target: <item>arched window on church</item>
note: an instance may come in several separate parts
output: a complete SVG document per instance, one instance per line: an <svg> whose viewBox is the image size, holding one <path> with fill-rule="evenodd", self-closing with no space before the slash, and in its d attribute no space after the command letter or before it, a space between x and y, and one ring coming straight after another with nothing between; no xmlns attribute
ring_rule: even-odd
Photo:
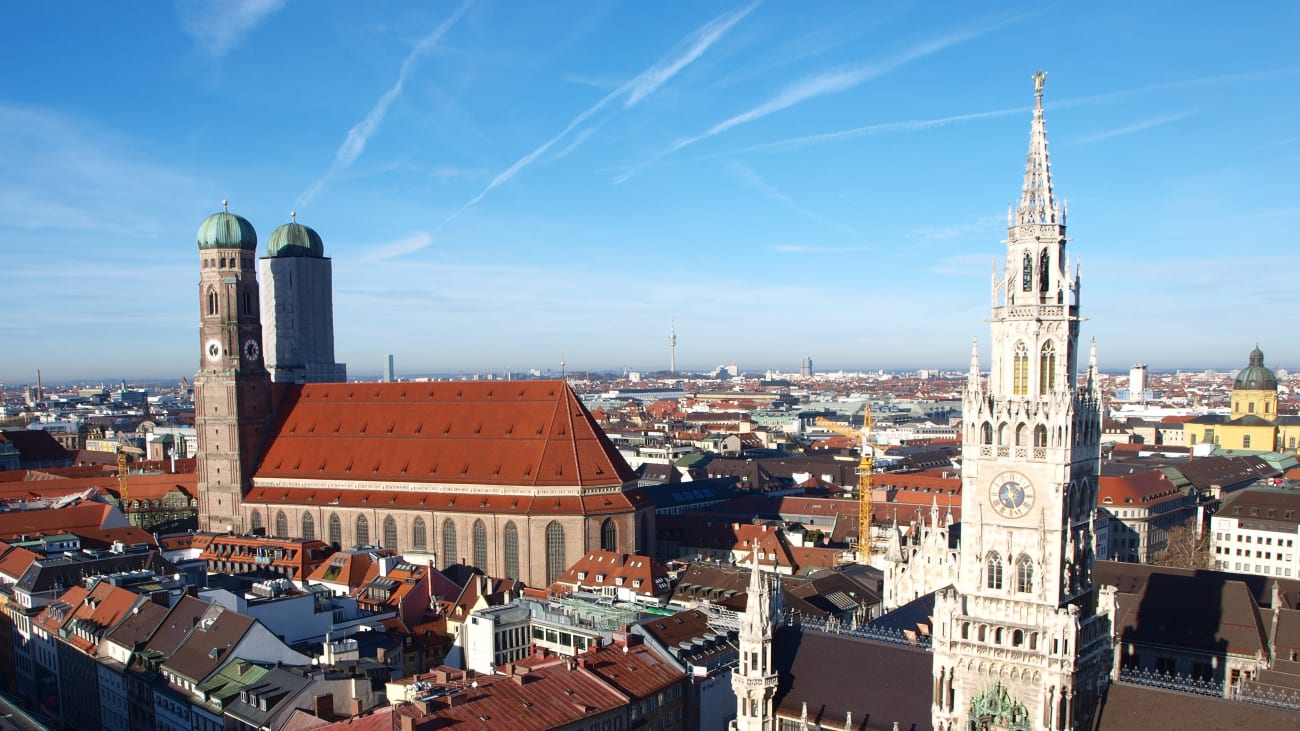
<svg viewBox="0 0 1300 731"><path fill-rule="evenodd" d="M1043 345L1040 355L1040 395L1047 395L1056 389L1056 356L1054 343L1050 340Z"/></svg>
<svg viewBox="0 0 1300 731"><path fill-rule="evenodd" d="M306 540L315 540L314 520L313 517L310 513L303 513L301 521L302 534L302 538Z"/></svg>
<svg viewBox="0 0 1300 731"><path fill-rule="evenodd" d="M1023 342L1018 342L1014 350L1013 359L1013 387L1012 391L1014 396L1025 396L1028 392L1028 355L1027 348Z"/></svg>
<svg viewBox="0 0 1300 731"><path fill-rule="evenodd" d="M1006 446L1009 444L1008 439L1008 426L1005 422L999 425L998 432L998 446Z"/></svg>
<svg viewBox="0 0 1300 731"><path fill-rule="evenodd" d="M1048 272L1050 264L1050 255L1045 248L1040 255L1039 268L1039 291L1045 294L1048 290L1050 278Z"/></svg>
<svg viewBox="0 0 1300 731"><path fill-rule="evenodd" d="M217 293L213 288L209 287L207 294L207 314L212 316L219 315L219 301Z"/></svg>
<svg viewBox="0 0 1300 731"><path fill-rule="evenodd" d="M395 550L398 548L398 530L396 520L391 516L385 516L383 523L383 547Z"/></svg>
<svg viewBox="0 0 1300 731"><path fill-rule="evenodd" d="M1028 428L1026 424L1022 423L1017 425L1015 435L1015 446L1025 446L1027 442L1027 436Z"/></svg>
<svg viewBox="0 0 1300 731"><path fill-rule="evenodd" d="M1032 292L1033 266L1032 256L1026 252L1023 259L1022 274L1022 290L1028 292Z"/></svg>
<svg viewBox="0 0 1300 731"><path fill-rule="evenodd" d="M511 521L506 523L503 532L504 566L506 578L520 579L519 558L519 539L518 530L514 523Z"/></svg>
<svg viewBox="0 0 1300 731"><path fill-rule="evenodd" d="M611 551L617 551L617 529L613 520L608 518L601 524L601 546L602 550Z"/></svg>
<svg viewBox="0 0 1300 731"><path fill-rule="evenodd" d="M425 520L420 517L416 517L413 522L412 527L412 545L414 551L427 551L427 530Z"/></svg>
<svg viewBox="0 0 1300 731"><path fill-rule="evenodd" d="M263 529L264 525L260 511L254 509L250 514L250 527L253 532L255 532Z"/></svg>
<svg viewBox="0 0 1300 731"><path fill-rule="evenodd" d="M473 525L472 530L472 545L473 565L478 568L486 572L488 567L487 529L484 522L479 518Z"/></svg>
<svg viewBox="0 0 1300 731"><path fill-rule="evenodd" d="M275 521L275 537L288 537L288 524L287 517L283 510L281 510L276 512Z"/></svg>
<svg viewBox="0 0 1300 731"><path fill-rule="evenodd" d="M568 568L565 557L565 533L563 527L557 522L553 521L547 525L545 532L546 548L546 581L549 586Z"/></svg>
<svg viewBox="0 0 1300 731"><path fill-rule="evenodd" d="M1003 585L1003 563L998 552L991 552L986 559L986 586L990 589L1002 589Z"/></svg>
<svg viewBox="0 0 1300 731"><path fill-rule="evenodd" d="M990 422L984 422L981 427L981 444L990 445L993 443L993 428Z"/></svg>
<svg viewBox="0 0 1300 731"><path fill-rule="evenodd" d="M1034 442L1033 446L1038 447L1046 447L1048 439L1047 434L1047 428L1043 425L1037 425L1034 430Z"/></svg>
<svg viewBox="0 0 1300 731"><path fill-rule="evenodd" d="M450 518L444 521L442 528L442 539L443 567L445 568L458 563L458 553L456 527Z"/></svg>
<svg viewBox="0 0 1300 731"><path fill-rule="evenodd" d="M337 549L342 547L341 520L337 513L331 513L328 522L328 538L331 545Z"/></svg>
<svg viewBox="0 0 1300 731"><path fill-rule="evenodd" d="M355 546L366 546L370 545L370 541L368 521L366 515L359 515L356 520L355 541Z"/></svg>
<svg viewBox="0 0 1300 731"><path fill-rule="evenodd" d="M1017 563L1017 573L1016 588L1017 592L1028 593L1033 591L1033 567L1031 559L1027 556L1021 556Z"/></svg>
<svg viewBox="0 0 1300 731"><path fill-rule="evenodd" d="M245 287L243 290L243 315L248 316L252 315L254 312L251 294L251 288Z"/></svg>

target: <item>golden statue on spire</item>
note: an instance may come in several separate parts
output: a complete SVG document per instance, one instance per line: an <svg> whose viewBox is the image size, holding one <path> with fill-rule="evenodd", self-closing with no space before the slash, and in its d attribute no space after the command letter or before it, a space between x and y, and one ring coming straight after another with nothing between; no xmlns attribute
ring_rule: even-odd
<svg viewBox="0 0 1300 731"><path fill-rule="evenodd" d="M1041 94L1043 90L1047 76L1047 73L1039 70L1031 77L1034 82L1036 93Z"/></svg>

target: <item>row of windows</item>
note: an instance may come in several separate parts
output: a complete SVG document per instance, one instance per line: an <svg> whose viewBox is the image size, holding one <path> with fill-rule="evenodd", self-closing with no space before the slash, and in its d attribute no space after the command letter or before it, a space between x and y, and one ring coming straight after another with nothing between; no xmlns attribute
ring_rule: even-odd
<svg viewBox="0 0 1300 731"><path fill-rule="evenodd" d="M1272 575L1271 567L1266 564L1256 564L1236 562L1232 562L1232 568L1237 571L1268 575ZM1276 576L1292 577L1292 569L1288 567L1277 569ZM1216 568L1227 569L1229 566L1229 562L1225 560L1216 560Z"/></svg>
<svg viewBox="0 0 1300 731"><path fill-rule="evenodd" d="M546 572L548 584L558 578L568 567L565 552L566 539L563 527L558 522L551 522L546 528ZM520 578L520 551L518 529L512 520L503 527L504 568L506 577ZM471 546L472 560L471 565L486 570L488 566L488 534L485 522L479 518L472 526ZM442 524L442 564L444 568L461 560L456 526L449 517ZM427 551L427 527L423 517L416 517L412 522L412 551ZM603 550L617 550L617 527L612 519L606 519L601 525L601 545ZM399 547L397 522L393 516L386 516L383 521L383 546L395 549ZM356 545L370 545L369 520L364 514L356 517L354 535ZM341 518L333 512L328 518L328 542L336 546L343 545ZM288 518L284 511L277 511L275 518L274 535L278 537L289 537ZM309 513L303 513L301 538L315 540L314 517ZM250 526L255 531L265 528L261 512L255 509L250 512Z"/></svg>
<svg viewBox="0 0 1300 731"><path fill-rule="evenodd" d="M1029 392L1029 355L1027 345L1023 342L1017 342L1013 354L1012 372L1013 376L1012 395L1017 396L1027 396ZM1048 341L1042 346L1039 356L1039 395L1047 395L1056 389L1056 353L1053 341Z"/></svg>
<svg viewBox="0 0 1300 731"><path fill-rule="evenodd" d="M1003 575L1004 567L1002 559L997 552L991 552L986 559L986 586L990 589L1002 589L1004 585ZM1022 555L1016 562L1016 591L1027 593L1033 591L1033 575L1034 571L1032 561L1027 555Z"/></svg>
<svg viewBox="0 0 1300 731"><path fill-rule="evenodd" d="M1253 543L1264 545L1274 545L1274 539L1270 536L1260 537ZM1235 540L1239 543L1243 542L1247 544L1252 543L1252 536L1248 534L1237 534ZM1277 546L1293 547L1294 539L1283 539L1279 537L1276 544ZM1226 535L1228 540L1232 540L1232 534L1228 533L1216 533L1216 541L1223 541ZM1291 511L1287 511L1287 518L1291 518ZM1274 517L1270 514L1274 512L1271 509L1269 517Z"/></svg>
<svg viewBox="0 0 1300 731"><path fill-rule="evenodd" d="M227 258L223 256L218 259L205 259L203 262L203 268L222 268L242 266L243 268L247 269L252 267L252 260L246 257L238 258L233 257Z"/></svg>
<svg viewBox="0 0 1300 731"><path fill-rule="evenodd" d="M1269 560L1280 560L1291 561L1292 555L1288 553L1284 554L1279 552L1275 556L1272 552L1255 550L1254 558L1261 558ZM1220 546L1216 546L1215 553L1219 555L1235 555L1239 557L1251 557L1250 549L1245 549L1237 548L1234 554L1232 549Z"/></svg>
<svg viewBox="0 0 1300 731"><path fill-rule="evenodd" d="M1033 429L1033 447L1048 447L1048 434L1046 426L1040 424ZM1029 432L1027 424L1021 423L1016 426L1014 439L1015 446L1026 446ZM981 427L981 444L988 445L993 445L993 425L986 421ZM997 445L1002 446L1009 446L1008 437L1009 425L1004 422L998 426Z"/></svg>

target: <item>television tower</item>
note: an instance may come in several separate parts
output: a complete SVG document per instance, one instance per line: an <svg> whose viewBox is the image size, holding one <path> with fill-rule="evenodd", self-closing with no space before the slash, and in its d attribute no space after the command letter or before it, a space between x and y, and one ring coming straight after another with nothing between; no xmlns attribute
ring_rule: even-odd
<svg viewBox="0 0 1300 731"><path fill-rule="evenodd" d="M675 320L672 320L670 327L670 336L669 340L670 350L670 372L675 374L676 370L675 363L675 348L676 344L675 325Z"/></svg>

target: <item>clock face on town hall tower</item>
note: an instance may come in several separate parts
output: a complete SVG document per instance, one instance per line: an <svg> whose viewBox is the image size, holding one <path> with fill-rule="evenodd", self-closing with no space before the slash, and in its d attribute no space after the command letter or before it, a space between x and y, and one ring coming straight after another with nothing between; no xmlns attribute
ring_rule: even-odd
<svg viewBox="0 0 1300 731"><path fill-rule="evenodd" d="M1032 509L1034 502L1034 490L1032 485L1026 477L1017 473L1010 472L1002 474L995 478L991 484L990 496L992 505L995 511L1004 517L1011 518L1017 518L1023 516Z"/></svg>

